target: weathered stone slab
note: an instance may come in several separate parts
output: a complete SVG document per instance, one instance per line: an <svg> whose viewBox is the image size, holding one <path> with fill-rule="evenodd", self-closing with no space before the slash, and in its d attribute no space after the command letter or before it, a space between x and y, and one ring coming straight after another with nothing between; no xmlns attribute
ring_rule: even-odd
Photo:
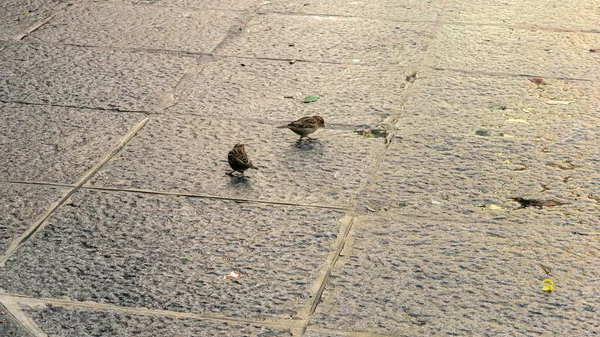
<svg viewBox="0 0 600 337"><path fill-rule="evenodd" d="M221 0L217 1L207 0L122 0L123 3L152 5L165 6L175 6L189 8L215 9L236 10L240 11L245 10L252 10L261 4L261 0ZM107 1L105 0L94 0L100 2Z"/></svg>
<svg viewBox="0 0 600 337"><path fill-rule="evenodd" d="M12 40L18 38L37 25L42 23L61 9L65 7L66 3L61 1L43 0L20 1L18 0L4 0L2 6L2 11L0 11L0 40Z"/></svg>
<svg viewBox="0 0 600 337"><path fill-rule="evenodd" d="M0 180L45 181L64 183L75 183L86 172L117 146L128 130L144 118L143 114L133 113L98 111L37 105L9 104L0 103L0 155L3 159L3 163L0 167Z"/></svg>
<svg viewBox="0 0 600 337"><path fill-rule="evenodd" d="M589 51L600 44L600 34L589 33L540 31L506 27L478 25L474 26L456 25L448 24L443 26L437 38L430 46L426 64L436 68L457 69L466 71L487 72L495 72L507 74L524 74L532 76L563 78L574 78L596 80L600 79L600 69L589 65L597 63L597 54ZM457 41L461 41L458 49Z"/></svg>
<svg viewBox="0 0 600 337"><path fill-rule="evenodd" d="M289 319L303 307L313 294L313 284L336 238L342 213L330 210L259 204L239 204L235 202L120 192L105 192L81 190L52 217L46 227L13 255L0 275L0 283L6 291L30 296L59 298L65 296L78 301L92 301L130 307L140 307L244 318ZM240 279L225 279L233 270L242 274Z"/></svg>
<svg viewBox="0 0 600 337"><path fill-rule="evenodd" d="M365 138L347 130L319 130L313 134L317 141L305 141L300 147L296 142L299 137L290 130L277 128L273 123L243 120L201 119L185 116L173 117L163 116L151 120L145 127L113 160L106 164L90 182L91 186L104 186L206 194L224 197L265 200L306 204L320 204L351 207L356 203L357 195L366 182L377 150L382 149L384 144L382 139ZM225 174L230 168L227 162L227 155L236 143L247 144L246 153L259 169L245 172L248 178L230 177Z"/></svg>
<svg viewBox="0 0 600 337"><path fill-rule="evenodd" d="M281 121L282 125L303 116L320 115L324 117L328 127L334 127L337 123L339 128L354 129L361 124L372 125L383 116L395 113L400 103L401 95L410 71L400 68L297 62L293 65L286 61L255 60L238 58L226 58L208 62L189 90L176 105L167 110L165 114L185 114L219 118L237 118L241 115L249 119ZM318 101L309 104L301 102L308 95L319 95Z"/></svg>
<svg viewBox="0 0 600 337"><path fill-rule="evenodd" d="M33 337L27 330L23 328L10 312L0 303L0 312L3 312L0 316L1 323L0 324L0 336L11 337Z"/></svg>
<svg viewBox="0 0 600 337"><path fill-rule="evenodd" d="M548 79L542 79L542 84L533 83L529 77L502 77L429 70L420 73L410 90L410 94L398 120L398 133L404 137L411 137L424 134L445 136L450 135L482 135L488 137L511 137L550 142L570 142L595 139L600 130L600 117L597 112L599 108L597 98L600 94L599 86L595 82Z"/></svg>
<svg viewBox="0 0 600 337"><path fill-rule="evenodd" d="M598 238L573 236L566 244L584 249L581 253L574 253L555 244L544 244L544 239L552 240L559 230L546 231L542 222L513 228L507 221L501 229L513 237L502 238L488 234L489 225L465 222L456 224L439 221L410 219L392 214L381 214L362 218L357 223L351 242L333 273L312 323L316 327L352 331L361 331L405 336L437 334L490 336L494 335L535 334L585 335L600 328L598 318L598 280L600 276L595 266L600 262L594 247ZM542 291L542 280L548 278L554 281L554 290L550 294Z"/></svg>
<svg viewBox="0 0 600 337"><path fill-rule="evenodd" d="M0 99L4 100L110 109L135 110L149 110L156 109L175 86L186 70L197 62L194 58L176 55L156 54L115 51L67 46L55 46L39 44L21 44L8 46L0 54L0 72L4 75L0 81Z"/></svg>
<svg viewBox="0 0 600 337"><path fill-rule="evenodd" d="M60 199L63 193L67 192L67 188L52 187L48 186L16 184L0 183L0 252L4 252L9 244L28 229L47 209L52 203ZM1 284L0 288L4 288Z"/></svg>
<svg viewBox="0 0 600 337"><path fill-rule="evenodd" d="M433 23L406 23L370 20L355 18L324 16L295 16L275 14L265 14L255 18L248 23L242 33L230 39L217 51L218 55L271 58L296 59L356 64L415 66L422 57L432 37Z"/></svg>
<svg viewBox="0 0 600 337"><path fill-rule="evenodd" d="M47 335L52 336L76 337L87 336L103 336L128 337L141 334L148 337L181 336L214 336L218 335L229 336L291 336L289 330L269 328L251 324L204 321L199 319L136 315L100 310L68 309L49 305L42 309L37 308L26 311Z"/></svg>
<svg viewBox="0 0 600 337"><path fill-rule="evenodd" d="M30 36L34 39L38 39L43 41L95 46L168 50L202 53L209 53L228 35L233 26L240 23L239 13L214 10L195 10L176 7L161 7L142 5L129 5L125 4L84 2L78 4L44 26Z"/></svg>
<svg viewBox="0 0 600 337"><path fill-rule="evenodd" d="M511 3L503 1L467 0L452 0L445 3L445 9L442 15L443 21L450 21L477 24L512 25L526 26L553 29L589 30L598 32L597 22L600 22L600 13L595 2L591 0L577 0L568 2L558 2L550 0L544 0L532 2L525 2Z"/></svg>
<svg viewBox="0 0 600 337"><path fill-rule="evenodd" d="M598 146L591 141L557 143L551 144L534 140L469 136L445 136L434 135L406 138L392 144L381 164L376 178L366 187L365 208L371 211L395 209L402 213L442 219L457 215L471 217L470 221L511 219L520 223L525 223L541 214L552 215L552 224L583 224L592 228L597 225L600 208L598 192L598 173L596 168L600 160ZM551 207L519 209L520 205L511 199L517 197L528 199L553 200L567 204Z"/></svg>
<svg viewBox="0 0 600 337"><path fill-rule="evenodd" d="M433 1L424 2L415 0L398 2L399 1L348 1L334 0L314 1L310 2L298 0L275 0L266 3L260 7L260 12L300 13L310 15L328 15L351 16L398 21L435 21L440 6Z"/></svg>

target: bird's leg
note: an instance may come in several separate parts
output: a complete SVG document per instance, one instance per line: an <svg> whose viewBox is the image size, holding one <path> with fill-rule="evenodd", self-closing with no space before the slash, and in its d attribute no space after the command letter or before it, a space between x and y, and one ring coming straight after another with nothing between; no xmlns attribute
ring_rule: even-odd
<svg viewBox="0 0 600 337"><path fill-rule="evenodd" d="M226 175L233 176L231 177L235 176L232 174L236 171L234 169L233 171L227 172L226 171Z"/></svg>

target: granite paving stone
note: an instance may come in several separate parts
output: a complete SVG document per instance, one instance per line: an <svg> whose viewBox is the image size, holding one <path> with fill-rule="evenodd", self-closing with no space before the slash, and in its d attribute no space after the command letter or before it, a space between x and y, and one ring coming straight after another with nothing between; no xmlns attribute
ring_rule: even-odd
<svg viewBox="0 0 600 337"><path fill-rule="evenodd" d="M117 0L121 3L142 4L157 6L174 6L188 8L215 9L235 10L242 11L250 11L260 6L263 2L259 0L221 0L217 1L211 0ZM94 0L98 2L103 2L107 0Z"/></svg>
<svg viewBox="0 0 600 337"><path fill-rule="evenodd" d="M313 15L309 16L295 16L276 14L266 14L256 17L247 24L243 32L227 40L217 52L218 55L268 58L294 59L303 60L377 65L382 66L387 65L414 66L422 59L432 37L433 23L421 22L414 23L392 22L352 18Z"/></svg>
<svg viewBox="0 0 600 337"><path fill-rule="evenodd" d="M61 196L69 190L66 188L18 184L0 183L0 252L4 252L10 242L26 231L47 209L51 204L60 199ZM0 288L4 288L1 284Z"/></svg>
<svg viewBox="0 0 600 337"><path fill-rule="evenodd" d="M351 131L322 129L313 134L317 141L306 141L299 145L295 142L300 138L290 130L277 128L271 123L237 120L192 118L188 116L171 117L165 116L150 121L140 133L111 161L104 166L90 181L90 186L145 189L150 190L205 194L225 197L350 207L356 203L358 193L367 180L377 151L385 146L382 139L365 138ZM246 144L248 156L259 169L245 172L248 178L230 177L224 174L231 170L227 162L227 155L236 143Z"/></svg>
<svg viewBox="0 0 600 337"><path fill-rule="evenodd" d="M46 20L54 14L62 9L66 6L66 2L53 0L32 0L28 1L10 0L4 0L2 4L2 11L0 11L0 40L9 40L18 39L30 29Z"/></svg>
<svg viewBox="0 0 600 337"><path fill-rule="evenodd" d="M598 82L546 79L542 79L544 84L536 84L526 77L507 77L467 74L442 71L424 71L418 75L400 115L398 125L398 133L404 137L422 134L461 135L488 134L492 136L514 137L559 142L566 142L580 140L593 140L599 131L600 116L596 113L600 108L597 98L600 94Z"/></svg>
<svg viewBox="0 0 600 337"><path fill-rule="evenodd" d="M70 309L49 305L44 308L32 308L26 311L49 337L59 336L64 337L99 336L127 337L134 336L154 337L177 336L254 336L260 337L291 336L290 330L269 328L251 324L203 321L198 319L145 316L100 310Z"/></svg>
<svg viewBox="0 0 600 337"><path fill-rule="evenodd" d="M144 114L87 110L39 105L29 105L10 103L0 103L0 155L3 159L3 163L0 167L0 180L42 181L73 184L119 144L130 128L138 123L144 118Z"/></svg>
<svg viewBox="0 0 600 337"><path fill-rule="evenodd" d="M442 21L458 22L475 24L518 25L549 29L566 30L586 30L598 32L598 27L596 23L600 21L600 13L596 2L591 0L578 0L566 2L558 2L550 0L540 0L514 3L498 0L493 1L479 0L451 0L446 2L442 17Z"/></svg>
<svg viewBox="0 0 600 337"><path fill-rule="evenodd" d="M440 334L485 336L551 334L584 336L600 328L598 317L599 273L593 266L600 262L594 248L584 258L561 249L529 242L529 236L517 241L484 235L487 226L476 223L449 224L443 221L419 220L399 217L394 214L378 214L364 217L358 221L351 239L352 243L336 267L312 322L314 326L340 330L385 333L400 336ZM546 293L541 290L542 279L551 278L554 283L554 292ZM544 232L543 222L529 224L550 240L553 234ZM510 233L519 233L522 227L503 226L502 231Z"/></svg>
<svg viewBox="0 0 600 337"><path fill-rule="evenodd" d="M589 226L595 226L598 220L599 202L595 199L598 188L597 179L598 148L592 140L572 143L541 144L537 141L502 138L450 136L430 135L406 138L392 144L379 167L379 171L371 184L367 186L364 199L365 207L376 211L388 208L397 209L419 216L458 214L466 216L506 219L506 213L519 208L520 204L510 199L517 197L528 199L553 200L568 204L544 209L544 213L550 212L556 215L555 221L581 222ZM530 214L523 210L511 213L511 221L516 221L517 214ZM503 208L490 212L482 212L487 206Z"/></svg>
<svg viewBox="0 0 600 337"><path fill-rule="evenodd" d="M96 46L103 46L123 48L137 48L167 50L201 53L209 53L228 35L233 26L240 24L239 13L214 10L195 10L176 7L136 5L119 5L112 3L104 3L84 2L76 5L36 31L29 37L33 40L41 40L46 42Z"/></svg>
<svg viewBox="0 0 600 337"><path fill-rule="evenodd" d="M1 322L0 325L0 336L7 337L31 337L31 334L19 324L19 323L8 311L0 302L0 310L3 314L0 317Z"/></svg>
<svg viewBox="0 0 600 337"><path fill-rule="evenodd" d="M406 78L411 73L408 69L384 67L299 62L292 64L286 61L254 60L239 58L228 58L206 63L201 73L176 105L166 110L164 114L184 114L218 118L237 118L242 114L244 118L288 122L303 116L319 115L323 116L328 127L339 124L347 128L363 124L372 125L382 116L393 114L399 105ZM318 101L308 104L302 102L305 97L310 95L319 95ZM378 86L378 90L370 90Z"/></svg>
<svg viewBox="0 0 600 337"><path fill-rule="evenodd" d="M297 13L299 14L351 16L396 21L434 21L436 18L441 6L441 1L417 1L413 0L400 2L396 1L351 1L333 0L315 1L311 2L302 0L274 0L266 3L260 7L260 12Z"/></svg>
<svg viewBox="0 0 600 337"><path fill-rule="evenodd" d="M465 71L492 72L511 74L526 74L532 76L562 78L573 78L595 80L600 79L600 67L591 65L600 65L597 54L589 51L600 44L600 34L591 33L559 32L514 28L498 26L476 26L476 30L471 26L447 24L442 27L438 37L431 43L425 64L436 68L457 69ZM460 41L459 48L456 41Z"/></svg>
<svg viewBox="0 0 600 337"><path fill-rule="evenodd" d="M259 204L239 204L235 202L172 196L81 190L51 218L47 226L13 255L0 275L0 283L6 291L37 297L67 297L77 301L92 301L128 307L140 307L242 318L257 318L289 319L301 309L312 295L312 285L336 238L342 213L330 210ZM241 273L241 278L229 280L223 278L233 271Z"/></svg>
<svg viewBox="0 0 600 337"><path fill-rule="evenodd" d="M195 58L187 56L118 51L79 47L39 44L21 44L8 46L0 54L0 73L5 74L0 81L0 100L33 103L44 103L82 107L129 110L149 110L156 109L164 96L171 92L186 70L196 64Z"/></svg>

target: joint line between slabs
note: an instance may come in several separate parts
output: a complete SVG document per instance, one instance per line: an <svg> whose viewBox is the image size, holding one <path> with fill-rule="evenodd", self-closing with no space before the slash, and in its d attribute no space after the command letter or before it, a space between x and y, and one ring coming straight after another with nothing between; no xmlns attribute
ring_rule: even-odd
<svg viewBox="0 0 600 337"><path fill-rule="evenodd" d="M68 299L46 298L35 298L24 295L5 293L0 293L0 303L7 299L17 302L21 306L27 305L33 307L41 305L51 305L61 307L67 309L82 309L92 311L102 310L116 312L124 314L146 316L169 317L177 319L194 319L207 321L233 323L236 324L249 324L274 328L287 329L296 329L301 328L303 321L283 321L263 320L241 319L224 316L215 316L186 312L181 312L141 307L125 307L112 304L101 303L90 301L81 302Z"/></svg>
<svg viewBox="0 0 600 337"><path fill-rule="evenodd" d="M38 232L45 227L49 218L74 194L96 173L126 145L146 124L149 120L149 116L145 118L131 129L120 142L102 161L90 168L71 190L67 192L56 202L52 204L44 214L27 230L17 238L11 242L5 252L0 257L0 267L4 267L6 263L14 253L32 237Z"/></svg>

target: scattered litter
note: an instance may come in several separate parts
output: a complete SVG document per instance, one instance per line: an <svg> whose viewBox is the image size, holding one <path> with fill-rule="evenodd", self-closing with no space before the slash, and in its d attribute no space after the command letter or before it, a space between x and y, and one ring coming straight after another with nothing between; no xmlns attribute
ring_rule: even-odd
<svg viewBox="0 0 600 337"><path fill-rule="evenodd" d="M431 203L434 204L440 205L442 203L436 200L432 200Z"/></svg>
<svg viewBox="0 0 600 337"><path fill-rule="evenodd" d="M554 100L550 100L546 102L546 104L553 105L566 105L576 102L574 101L562 101Z"/></svg>
<svg viewBox="0 0 600 337"><path fill-rule="evenodd" d="M550 268L547 267L541 264L540 263L540 268L543 270L546 275L550 275L551 273L551 272Z"/></svg>
<svg viewBox="0 0 600 337"><path fill-rule="evenodd" d="M228 275L224 276L225 279L237 279L241 278L241 274L235 271L233 271Z"/></svg>
<svg viewBox="0 0 600 337"><path fill-rule="evenodd" d="M315 95L310 95L306 97L305 97L303 101L303 103L307 103L316 102L318 100L319 96Z"/></svg>
<svg viewBox="0 0 600 337"><path fill-rule="evenodd" d="M530 78L529 80L534 83L540 85L544 85L548 84L543 80L545 79L539 78Z"/></svg>
<svg viewBox="0 0 600 337"><path fill-rule="evenodd" d="M356 63L360 62L360 59L353 59L352 62Z"/></svg>
<svg viewBox="0 0 600 337"><path fill-rule="evenodd" d="M589 49L589 53L590 52L594 53L598 51L598 49L597 49L591 48L593 49Z"/></svg>
<svg viewBox="0 0 600 337"><path fill-rule="evenodd" d="M485 207L492 210L499 210L503 209L503 208L494 204L486 204Z"/></svg>
<svg viewBox="0 0 600 337"><path fill-rule="evenodd" d="M542 290L542 291L547 292L552 292L553 288L553 281L549 279L544 279L542 282L543 285Z"/></svg>
<svg viewBox="0 0 600 337"><path fill-rule="evenodd" d="M488 106L489 109L493 111L494 110L506 110L507 108L506 106L502 105L491 105L493 106Z"/></svg>
<svg viewBox="0 0 600 337"><path fill-rule="evenodd" d="M291 96L287 95L289 96L284 96L282 97L288 99L292 99L295 97Z"/></svg>
<svg viewBox="0 0 600 337"><path fill-rule="evenodd" d="M296 59L292 59L292 61L291 59L289 63L292 64L296 63Z"/></svg>
<svg viewBox="0 0 600 337"><path fill-rule="evenodd" d="M535 112L535 109L533 108L521 108L522 111L526 113L531 113Z"/></svg>
<svg viewBox="0 0 600 337"><path fill-rule="evenodd" d="M513 200L517 202L521 205L519 208L534 207L540 209L543 207L548 207L559 206L564 205L569 203L566 203L560 202L553 200L545 200L529 199L525 199L521 197L518 197L514 198L510 198Z"/></svg>
<svg viewBox="0 0 600 337"><path fill-rule="evenodd" d="M289 42L288 46L292 47L296 45L294 43L290 43Z"/></svg>
<svg viewBox="0 0 600 337"><path fill-rule="evenodd" d="M264 31L269 31L273 28L269 26L265 28Z"/></svg>

